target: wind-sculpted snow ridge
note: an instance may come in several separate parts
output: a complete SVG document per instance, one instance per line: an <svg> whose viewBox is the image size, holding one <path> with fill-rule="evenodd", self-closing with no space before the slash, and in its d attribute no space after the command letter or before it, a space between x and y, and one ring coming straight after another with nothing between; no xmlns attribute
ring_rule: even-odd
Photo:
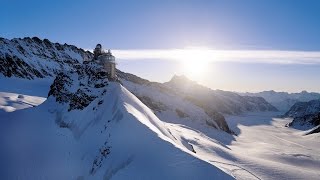
<svg viewBox="0 0 320 180"><path fill-rule="evenodd" d="M292 122L287 125L289 126L297 129L306 130L311 129L315 127L320 125L320 100L311 100L313 101L305 102L299 102L295 104L291 107L289 111L284 114L283 117L287 117L294 118ZM314 129L316 130L310 131L315 133L319 131L320 130Z"/></svg>
<svg viewBox="0 0 320 180"><path fill-rule="evenodd" d="M0 73L7 77L16 77L29 79L49 77L54 76L60 72L71 70L81 63L85 60L92 58L92 53L83 50L71 45L55 43L50 42L48 39L41 40L36 37L31 38L27 37L22 39L16 38L11 40L0 38Z"/></svg>
<svg viewBox="0 0 320 180"><path fill-rule="evenodd" d="M165 123L159 120L151 110L125 88L117 82L107 82L103 70L93 64L89 63L80 67L75 71L59 74L50 88L49 96L45 102L36 107L16 111L8 113L1 117L0 136L0 168L0 179L234 179L233 177L211 164L196 157L191 145L186 141L173 136Z"/></svg>

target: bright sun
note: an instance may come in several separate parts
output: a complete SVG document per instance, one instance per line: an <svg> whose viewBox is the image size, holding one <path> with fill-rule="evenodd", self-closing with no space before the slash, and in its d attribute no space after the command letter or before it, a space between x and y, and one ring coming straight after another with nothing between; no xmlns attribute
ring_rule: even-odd
<svg viewBox="0 0 320 180"><path fill-rule="evenodd" d="M188 76L188 77L198 79L203 77L208 70L209 61L213 58L212 53L211 54L209 49L200 47L191 47L193 48L188 48L181 50L180 50L176 53L175 57L181 64L181 69L182 73Z"/></svg>

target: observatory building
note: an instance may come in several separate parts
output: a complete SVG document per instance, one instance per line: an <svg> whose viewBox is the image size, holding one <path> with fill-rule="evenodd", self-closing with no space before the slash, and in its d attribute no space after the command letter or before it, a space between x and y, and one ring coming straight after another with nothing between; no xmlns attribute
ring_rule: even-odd
<svg viewBox="0 0 320 180"><path fill-rule="evenodd" d="M94 56L93 61L96 62L104 67L108 74L109 81L110 80L115 80L116 78L116 65L115 58L112 54L110 50L110 49L106 52L103 51L101 44L97 44L95 49L94 50Z"/></svg>

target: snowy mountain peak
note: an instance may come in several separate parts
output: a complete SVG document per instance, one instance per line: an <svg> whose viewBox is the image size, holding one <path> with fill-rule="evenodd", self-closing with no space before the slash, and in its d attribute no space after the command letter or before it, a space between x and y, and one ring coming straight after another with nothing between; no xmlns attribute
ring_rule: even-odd
<svg viewBox="0 0 320 180"><path fill-rule="evenodd" d="M189 82L195 83L197 82L190 80L187 76L183 75L177 75L175 74L171 79L169 82L172 83L177 83L186 82L191 83Z"/></svg>
<svg viewBox="0 0 320 180"><path fill-rule="evenodd" d="M85 60L92 59L93 56L91 52L87 51L72 45L65 44L53 43L46 39L42 40L37 37L31 38L27 37L22 39L21 38L17 38L10 40L2 38L0 40L0 73L7 77L16 77L29 79L49 77L54 76L60 72L74 69L77 65Z"/></svg>

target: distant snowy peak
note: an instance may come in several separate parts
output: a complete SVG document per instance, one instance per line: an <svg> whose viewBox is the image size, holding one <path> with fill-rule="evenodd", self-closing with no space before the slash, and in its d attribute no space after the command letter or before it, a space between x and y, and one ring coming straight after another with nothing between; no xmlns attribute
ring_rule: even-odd
<svg viewBox="0 0 320 180"><path fill-rule="evenodd" d="M89 52L71 45L55 43L50 42L48 39L41 40L36 37L31 38L27 37L22 39L20 38L16 38L11 40L0 38L0 73L7 77L11 77L12 76L22 78L31 79L38 78L42 78L55 75L62 71L74 69L77 65L85 60L92 58L92 53Z"/></svg>
<svg viewBox="0 0 320 180"><path fill-rule="evenodd" d="M290 126L299 129L305 130L310 129L316 126L320 125L320 100L311 100L313 101L305 102L299 102L294 104L291 108L289 108L291 109L282 116L287 117L293 118L293 121L288 125Z"/></svg>
<svg viewBox="0 0 320 180"><path fill-rule="evenodd" d="M201 85L195 81L192 80L187 77L188 76L182 75L174 75L171 79L170 81L163 83L165 86L179 90L180 92L193 91L197 91L199 89L203 89L210 90L210 89L202 85Z"/></svg>
<svg viewBox="0 0 320 180"><path fill-rule="evenodd" d="M184 75L176 75L176 74L171 78L172 79L164 84L166 84L179 85L190 84L194 84L194 85L198 84L197 82L190 79ZM180 87L182 86L178 86Z"/></svg>

